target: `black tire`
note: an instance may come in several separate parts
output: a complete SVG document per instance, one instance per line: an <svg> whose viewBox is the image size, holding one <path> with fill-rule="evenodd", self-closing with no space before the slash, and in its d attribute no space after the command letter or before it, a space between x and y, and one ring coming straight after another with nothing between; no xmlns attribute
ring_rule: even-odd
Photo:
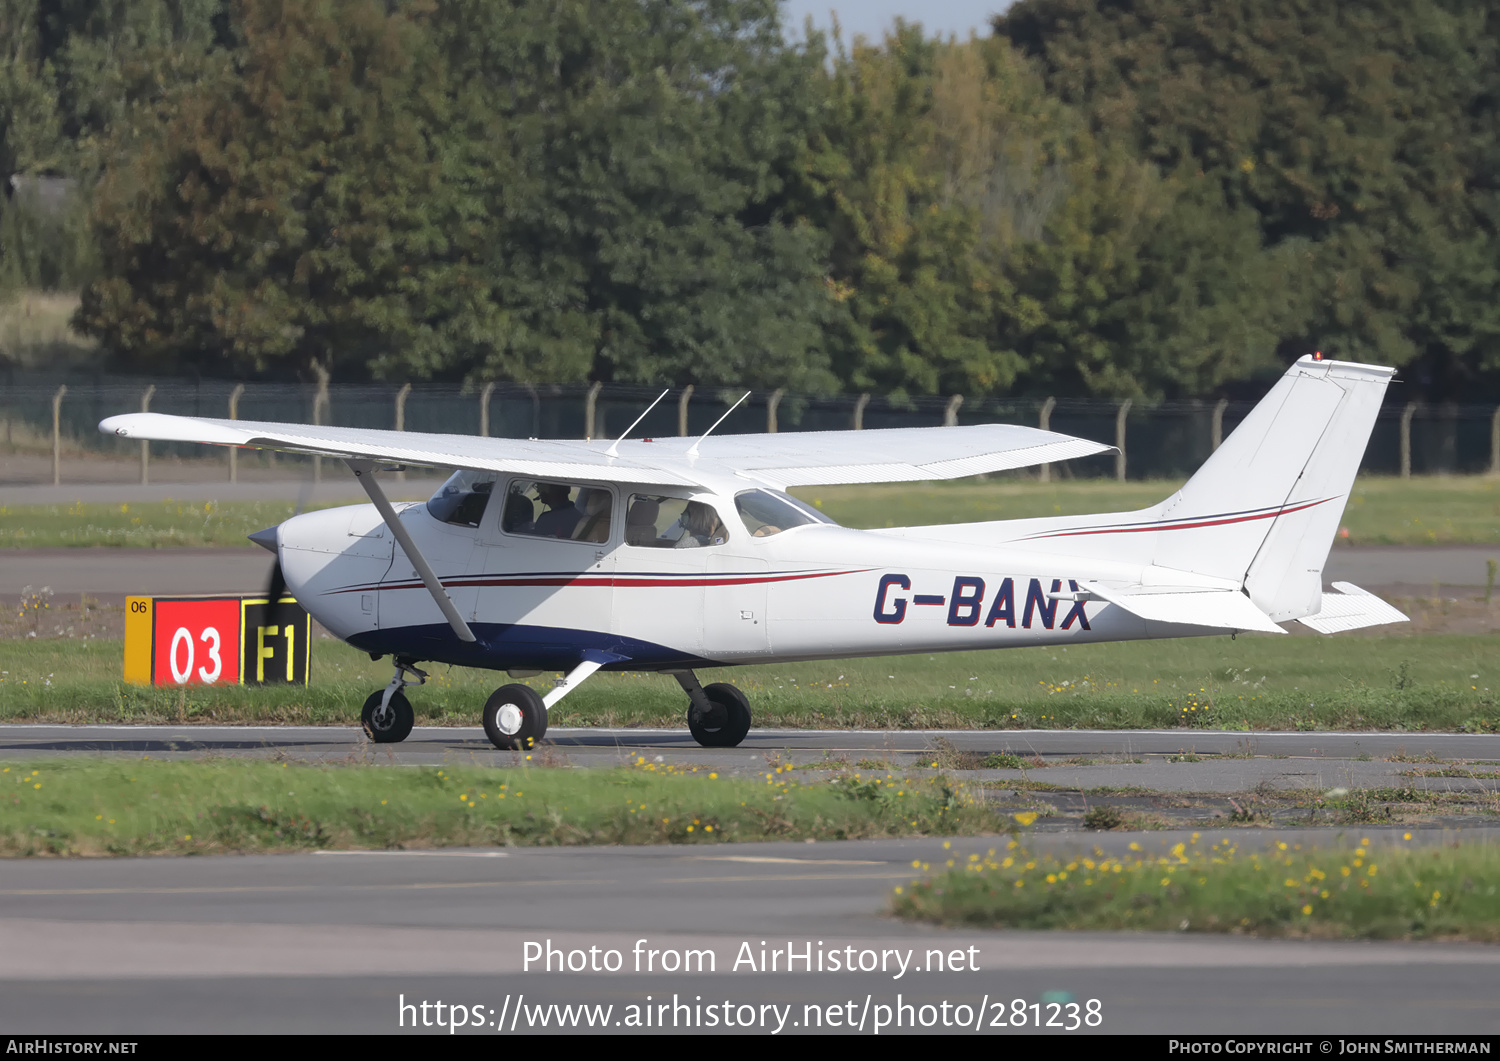
<svg viewBox="0 0 1500 1061"><path fill-rule="evenodd" d="M539 693L525 684L509 684L498 689L488 698L482 713L483 726L487 736L500 750L530 750L544 737L547 727L547 710Z"/></svg>
<svg viewBox="0 0 1500 1061"><path fill-rule="evenodd" d="M377 743L394 743L404 741L410 734L414 725L414 712L408 700L399 689L392 694L385 717L377 720L376 716L384 694L383 690L374 693L365 701L361 715L362 727L371 740Z"/></svg>
<svg viewBox="0 0 1500 1061"><path fill-rule="evenodd" d="M751 727L751 714L747 697L735 687L726 683L715 683L704 688L704 694L712 706L711 712L705 714L691 703L688 712L688 723L691 734L698 743L705 747L725 748L738 746L746 737Z"/></svg>

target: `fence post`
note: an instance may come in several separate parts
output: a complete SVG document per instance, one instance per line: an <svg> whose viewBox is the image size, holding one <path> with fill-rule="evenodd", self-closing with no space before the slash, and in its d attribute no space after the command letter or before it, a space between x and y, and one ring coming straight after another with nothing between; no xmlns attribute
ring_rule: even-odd
<svg viewBox="0 0 1500 1061"><path fill-rule="evenodd" d="M1126 419L1132 404L1132 399L1127 399L1120 404L1116 419L1116 447L1118 451L1116 458L1116 477L1118 481L1126 481Z"/></svg>
<svg viewBox="0 0 1500 1061"><path fill-rule="evenodd" d="M1491 449L1490 474L1494 476L1500 476L1500 406L1497 406L1491 420Z"/></svg>
<svg viewBox="0 0 1500 1061"><path fill-rule="evenodd" d="M1050 416L1056 404L1055 396L1049 396L1043 404L1039 413L1039 429L1045 431L1050 431ZM1050 464L1044 462L1039 469L1039 481L1045 483L1050 482L1051 474Z"/></svg>
<svg viewBox="0 0 1500 1061"><path fill-rule="evenodd" d="M238 402L243 393L245 388L243 383L237 383L230 396L228 404L228 419L237 421L238 415ZM237 483L237 453L238 447L230 446L229 450L228 471L230 483Z"/></svg>
<svg viewBox="0 0 1500 1061"><path fill-rule="evenodd" d="M143 439L140 444L140 484L145 485L149 483L149 441ZM149 412L149 404L156 388L154 384L149 386L143 394L141 404L141 413Z"/></svg>
<svg viewBox="0 0 1500 1061"><path fill-rule="evenodd" d="M1223 416L1229 400L1222 398L1216 403L1213 413L1211 434L1212 450L1216 451L1222 445L1223 430Z"/></svg>
<svg viewBox="0 0 1500 1061"><path fill-rule="evenodd" d="M489 409L490 399L496 383L491 381L486 383L482 391L480 402L481 406L480 415L480 437L489 437Z"/></svg>
<svg viewBox="0 0 1500 1061"><path fill-rule="evenodd" d="M689 384L684 389L679 398L678 405L678 418L679 436L685 438L688 434L688 410L689 402L694 391L694 385Z"/></svg>
<svg viewBox="0 0 1500 1061"><path fill-rule="evenodd" d="M395 430L399 432L404 431L404 411L406 401L413 386L407 381L398 392L395 402ZM398 481L405 482L405 469L402 467L397 470L396 475Z"/></svg>
<svg viewBox="0 0 1500 1061"><path fill-rule="evenodd" d="M859 397L855 405L853 416L853 430L863 430L863 417L864 411L871 397L869 393L862 393Z"/></svg>
<svg viewBox="0 0 1500 1061"><path fill-rule="evenodd" d="M595 426L597 397L602 387L602 381L596 381L590 387L587 393L585 415L586 439L592 439L595 435Z"/></svg>
<svg viewBox="0 0 1500 1061"><path fill-rule="evenodd" d="M1409 479L1411 475L1411 451L1410 428L1412 418L1420 403L1413 401L1407 404L1403 410L1400 422L1400 478Z"/></svg>
<svg viewBox="0 0 1500 1061"><path fill-rule="evenodd" d="M784 394L784 389L778 388L772 394L768 400L767 409L767 433L778 433L777 409Z"/></svg>
<svg viewBox="0 0 1500 1061"><path fill-rule="evenodd" d="M950 399L944 413L944 426L957 426L957 414L964 401L963 395L955 394L950 397Z"/></svg>
<svg viewBox="0 0 1500 1061"><path fill-rule="evenodd" d="M61 385L55 393L52 400L52 459L53 481L54 486L60 485L60 406L63 398L67 391L67 385Z"/></svg>
<svg viewBox="0 0 1500 1061"><path fill-rule="evenodd" d="M327 412L329 404L328 388L330 377L329 370L319 362L313 362L313 368L318 378L318 389L315 395L313 413L314 424L320 427L323 423L323 416ZM314 483L321 482L321 455L314 455Z"/></svg>

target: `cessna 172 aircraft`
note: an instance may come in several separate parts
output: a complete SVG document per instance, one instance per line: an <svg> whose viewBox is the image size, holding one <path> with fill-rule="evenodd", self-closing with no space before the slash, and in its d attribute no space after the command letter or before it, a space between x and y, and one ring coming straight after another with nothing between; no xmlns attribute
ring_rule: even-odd
<svg viewBox="0 0 1500 1061"><path fill-rule="evenodd" d="M704 746L737 746L751 728L749 701L730 684L700 685L694 669L738 664L1281 630L1277 624L1294 619L1324 634L1407 619L1390 605L1346 582L1325 593L1321 574L1392 369L1309 357L1298 360L1182 489L1157 506L1134 512L940 525L866 530L845 529L785 491L794 486L956 478L1108 452L1112 447L1022 426L996 425L879 430L606 441L519 440L136 414L108 417L99 429L122 438L261 448L342 458L373 504L306 513L251 537L277 554L285 584L322 626L373 657L392 656L396 674L364 704L363 725L375 741L401 741L415 719L402 687L424 682L424 660L505 671L514 679L549 671L565 674L545 696L520 683L499 687L482 709L485 732L500 749L528 747L546 733L548 709L596 670L657 671L675 676L688 696L688 728ZM458 469L426 504L393 506L375 477L378 468L396 464Z"/></svg>

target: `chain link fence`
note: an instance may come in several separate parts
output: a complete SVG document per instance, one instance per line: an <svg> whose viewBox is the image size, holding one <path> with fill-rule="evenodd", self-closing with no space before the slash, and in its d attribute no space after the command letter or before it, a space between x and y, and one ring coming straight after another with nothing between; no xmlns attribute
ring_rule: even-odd
<svg viewBox="0 0 1500 1061"><path fill-rule="evenodd" d="M659 389L622 385L497 383L474 387L440 384L329 384L324 392L315 384L193 380L17 371L0 376L0 439L12 450L24 444L95 454L135 454L140 446L99 434L97 422L110 415L143 410L182 415L506 437L570 438L619 436L660 393ZM716 433L788 432L989 423L1026 424L1122 447L1122 457L1107 455L1069 462L1050 471L1059 477L1181 478L1195 470L1253 407L1253 401L1176 401L1154 404L1055 399L924 397L896 400L874 395L815 395L756 391L728 416ZM1364 458L1363 471L1379 474L1500 474L1500 410L1491 405L1424 405L1406 402L1393 387ZM674 388L633 431L634 436L701 435L745 392L730 388ZM152 455L202 458L204 448L185 444L151 443Z"/></svg>

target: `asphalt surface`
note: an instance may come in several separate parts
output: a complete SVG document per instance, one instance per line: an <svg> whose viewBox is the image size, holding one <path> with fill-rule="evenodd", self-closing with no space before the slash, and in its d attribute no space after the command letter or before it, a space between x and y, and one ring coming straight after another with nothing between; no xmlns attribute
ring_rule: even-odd
<svg viewBox="0 0 1500 1061"><path fill-rule="evenodd" d="M938 866L994 846L990 840L925 840L689 847L540 849L97 861L37 860L3 866L0 925L9 973L0 983L0 1027L15 1033L308 1032L445 1031L411 1026L439 1014L421 1002L463 1005L481 1033L538 1031L535 1006L613 1004L600 1033L629 1032L630 1007L666 1003L666 1029L715 1032L804 1033L815 1017L840 1034L871 1034L912 1006L904 1032L964 1031L939 1023L964 1011L990 1035L1035 1030L1010 1027L1017 1001L1062 1024L1044 1033L1495 1034L1500 1028L1493 986L1500 981L1500 948L1466 945L1271 941L1207 935L940 931L883 916L891 888L920 876L912 861ZM1122 848L1137 838L1113 835L1078 838L1037 837L1034 848ZM618 972L545 970L548 944L574 961L618 962ZM1330 838L1238 832L1241 845ZM711 952L691 974L671 973L689 950ZM785 950L813 954L813 972L787 968ZM1145 838L1150 851L1194 838L1170 832ZM866 965L867 972L832 971L831 952ZM708 1026L709 1008L751 1027ZM1379 831L1368 837L1375 849L1404 841ZM1097 1029L1082 1026L1090 1009L1100 1014Z"/></svg>

